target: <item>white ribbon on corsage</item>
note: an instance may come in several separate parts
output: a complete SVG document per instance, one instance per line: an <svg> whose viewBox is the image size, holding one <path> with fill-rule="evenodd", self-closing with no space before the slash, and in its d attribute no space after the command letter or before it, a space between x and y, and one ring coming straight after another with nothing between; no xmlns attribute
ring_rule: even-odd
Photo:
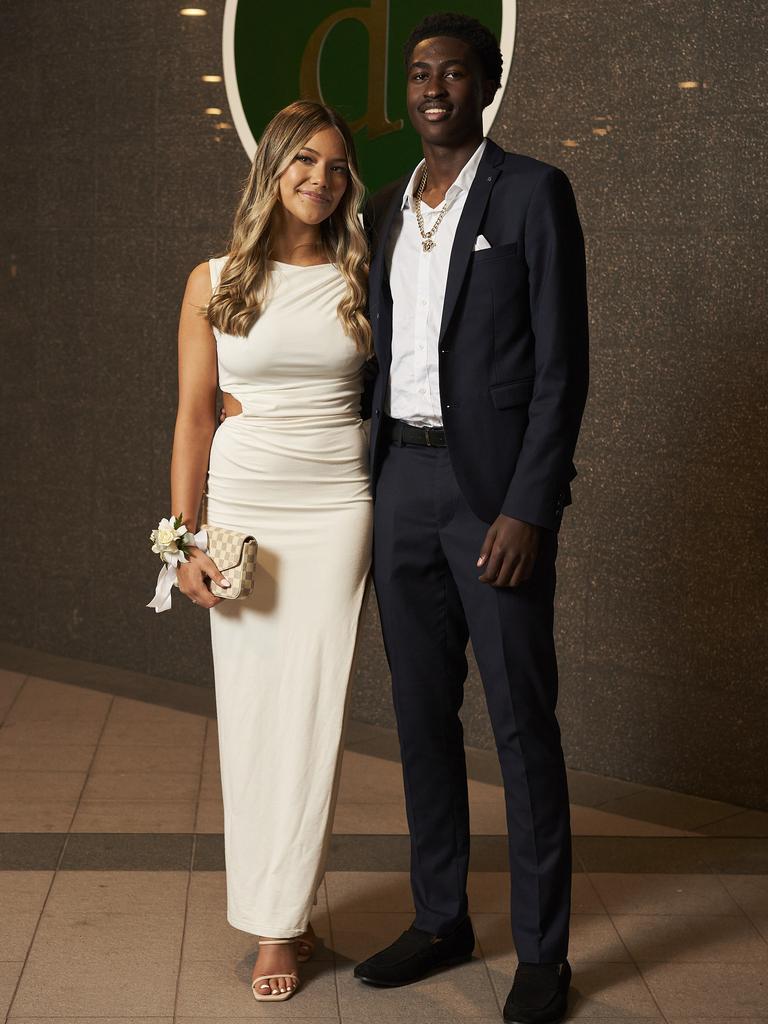
<svg viewBox="0 0 768 1024"><path fill-rule="evenodd" d="M155 594L153 598L145 607L154 607L157 613L171 609L171 593L174 585L178 586L177 577L177 563L189 561L183 552L166 552L163 556L166 562L159 572ZM201 530L192 536L192 541L196 547L206 553L208 545L207 530Z"/></svg>

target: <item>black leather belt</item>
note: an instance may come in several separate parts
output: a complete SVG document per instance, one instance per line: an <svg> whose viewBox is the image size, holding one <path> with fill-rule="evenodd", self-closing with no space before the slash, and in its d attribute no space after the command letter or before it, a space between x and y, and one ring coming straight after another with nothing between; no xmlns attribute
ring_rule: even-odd
<svg viewBox="0 0 768 1024"><path fill-rule="evenodd" d="M432 447L446 447L445 431L440 427L416 426L403 421L385 417L383 425L384 437L391 443L401 446L408 445L418 445Z"/></svg>

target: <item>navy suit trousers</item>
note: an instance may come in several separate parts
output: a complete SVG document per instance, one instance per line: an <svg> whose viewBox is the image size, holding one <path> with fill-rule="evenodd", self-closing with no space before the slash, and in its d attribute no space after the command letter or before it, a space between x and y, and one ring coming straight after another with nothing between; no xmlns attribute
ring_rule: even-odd
<svg viewBox="0 0 768 1024"><path fill-rule="evenodd" d="M470 840L467 780L460 710L467 671L466 648L469 637L480 670L504 781L510 859L512 931L519 961L536 963L561 962L567 955L571 888L571 842L567 783L556 708L558 679L553 630L557 532L542 529L540 549L531 578L515 588L496 588L478 581L477 559L489 525L471 512L458 487L446 448L389 445L377 483L374 511L374 578L392 684L401 749L407 813L411 837L411 878L417 927L441 936L450 932L469 912L466 889Z"/></svg>

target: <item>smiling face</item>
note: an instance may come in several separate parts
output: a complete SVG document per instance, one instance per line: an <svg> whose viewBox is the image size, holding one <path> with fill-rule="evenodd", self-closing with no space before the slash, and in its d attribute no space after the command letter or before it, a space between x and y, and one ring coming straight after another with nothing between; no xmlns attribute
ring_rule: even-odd
<svg viewBox="0 0 768 1024"><path fill-rule="evenodd" d="M484 74L482 66L472 46L466 42L456 38L439 36L422 40L414 48L408 68L407 99L408 112L412 124L425 143L437 145L458 146L475 137L483 136L482 111L491 101L495 92L495 86Z"/></svg>
<svg viewBox="0 0 768 1024"><path fill-rule="evenodd" d="M316 225L331 216L338 206L347 188L349 177L349 169L342 136L335 128L329 127L316 133L299 149L279 179L279 194L282 205L286 213L292 215L307 225Z"/></svg>

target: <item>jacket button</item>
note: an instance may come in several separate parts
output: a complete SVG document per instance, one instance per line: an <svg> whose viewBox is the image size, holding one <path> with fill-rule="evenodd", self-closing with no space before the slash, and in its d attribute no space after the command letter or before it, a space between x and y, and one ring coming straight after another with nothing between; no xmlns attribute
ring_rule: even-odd
<svg viewBox="0 0 768 1024"><path fill-rule="evenodd" d="M446 403L445 407L446 409L450 409L451 408L451 404L450 403Z"/></svg>
<svg viewBox="0 0 768 1024"><path fill-rule="evenodd" d="M376 319L378 322L380 314L378 312L376 315Z"/></svg>
<svg viewBox="0 0 768 1024"><path fill-rule="evenodd" d="M377 408L375 411L376 416L380 416L380 410Z"/></svg>

